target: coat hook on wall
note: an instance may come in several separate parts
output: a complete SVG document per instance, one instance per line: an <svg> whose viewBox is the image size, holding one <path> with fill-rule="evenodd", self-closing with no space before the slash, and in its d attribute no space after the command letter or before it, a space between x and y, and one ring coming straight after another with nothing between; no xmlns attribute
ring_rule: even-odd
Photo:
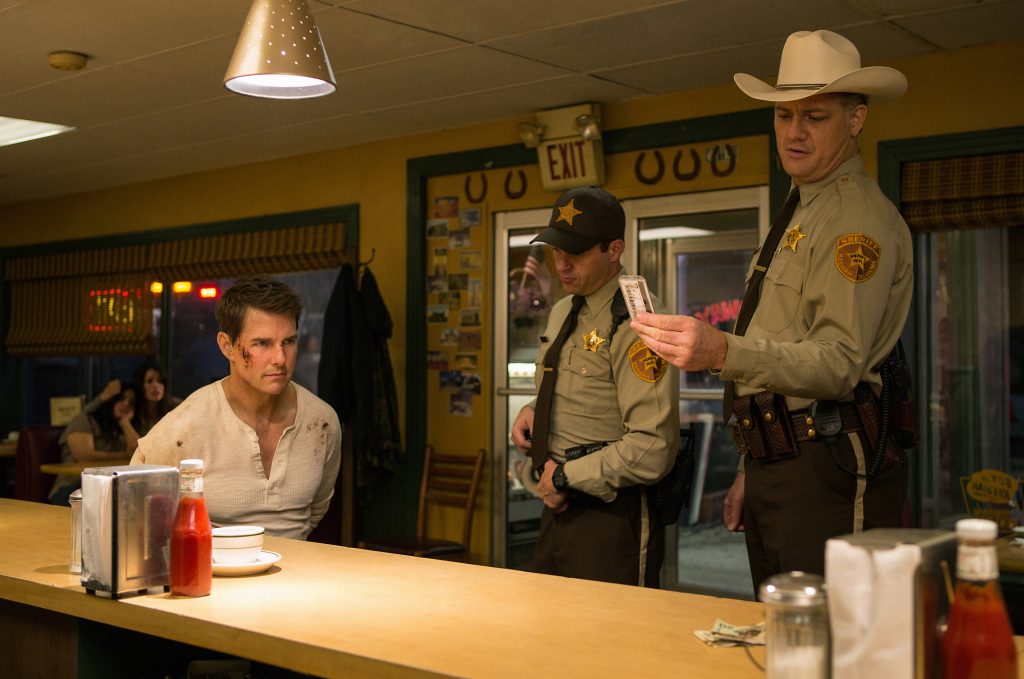
<svg viewBox="0 0 1024 679"><path fill-rule="evenodd" d="M364 262L358 262L358 267L363 267L368 265L374 260L376 252L375 248L371 248L371 254L368 260Z"/></svg>

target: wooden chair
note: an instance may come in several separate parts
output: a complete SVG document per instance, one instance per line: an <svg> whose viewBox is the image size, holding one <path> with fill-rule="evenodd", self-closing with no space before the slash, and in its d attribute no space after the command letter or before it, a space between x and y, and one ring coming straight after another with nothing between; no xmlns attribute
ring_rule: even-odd
<svg viewBox="0 0 1024 679"><path fill-rule="evenodd" d="M61 462L61 452L58 441L64 427L42 426L28 426L20 429L15 459L15 482L14 493L15 499L42 502L47 502L54 480L54 475L40 473L40 464L57 463Z"/></svg>
<svg viewBox="0 0 1024 679"><path fill-rule="evenodd" d="M415 537L373 539L361 540L358 546L364 549L423 557L465 561L468 552L475 502L486 451L480 449L472 456L437 453L432 446L426 446L419 498L417 533ZM427 537L428 507L433 505L455 506L464 510L461 542Z"/></svg>

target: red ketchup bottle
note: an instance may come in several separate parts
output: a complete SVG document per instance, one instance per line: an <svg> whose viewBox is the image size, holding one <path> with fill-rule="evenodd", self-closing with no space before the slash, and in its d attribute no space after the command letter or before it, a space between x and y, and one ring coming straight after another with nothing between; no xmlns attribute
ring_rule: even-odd
<svg viewBox="0 0 1024 679"><path fill-rule="evenodd" d="M199 459L186 459L179 462L179 499L172 532L170 548L170 591L173 596L197 597L210 594L212 583L212 530L203 493L203 461Z"/></svg>
<svg viewBox="0 0 1024 679"><path fill-rule="evenodd" d="M947 630L942 641L942 677L956 679L1013 679L1017 678L1016 655L1012 630L1004 600L999 587L997 553L994 543L997 533L997 526L993 521L981 519L964 519L956 523L958 542L957 567L957 583L954 600L951 606Z"/></svg>

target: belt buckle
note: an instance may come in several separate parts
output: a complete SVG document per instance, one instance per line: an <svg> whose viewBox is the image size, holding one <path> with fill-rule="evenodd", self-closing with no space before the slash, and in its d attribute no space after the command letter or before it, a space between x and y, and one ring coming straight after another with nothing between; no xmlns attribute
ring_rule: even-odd
<svg viewBox="0 0 1024 679"><path fill-rule="evenodd" d="M746 455L749 451L748 447L744 438L743 431L738 423L733 422L728 426L735 446L740 455Z"/></svg>

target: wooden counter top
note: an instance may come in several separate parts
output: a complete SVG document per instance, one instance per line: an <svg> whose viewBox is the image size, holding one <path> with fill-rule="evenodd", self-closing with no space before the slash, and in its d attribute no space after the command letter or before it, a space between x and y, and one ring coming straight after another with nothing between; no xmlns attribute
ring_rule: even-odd
<svg viewBox="0 0 1024 679"><path fill-rule="evenodd" d="M281 553L282 561L265 574L238 578L215 577L210 597L177 600L166 594L131 597L116 601L84 594L77 577L66 572L70 539L70 509L0 498L0 598L317 675L375 677L408 676L518 677L538 675L719 678L763 677L741 648L710 648L693 637L694 629L708 629L717 617L743 626L760 621L764 612L758 603L620 586L471 565L437 561L268 537L264 548ZM751 652L763 664L763 648Z"/></svg>
<svg viewBox="0 0 1024 679"><path fill-rule="evenodd" d="M92 460L80 462L64 463L45 463L40 465L40 472L44 474L61 475L75 475L79 474L87 468L92 468L112 466L125 466L130 464L130 458L123 459L99 460Z"/></svg>

